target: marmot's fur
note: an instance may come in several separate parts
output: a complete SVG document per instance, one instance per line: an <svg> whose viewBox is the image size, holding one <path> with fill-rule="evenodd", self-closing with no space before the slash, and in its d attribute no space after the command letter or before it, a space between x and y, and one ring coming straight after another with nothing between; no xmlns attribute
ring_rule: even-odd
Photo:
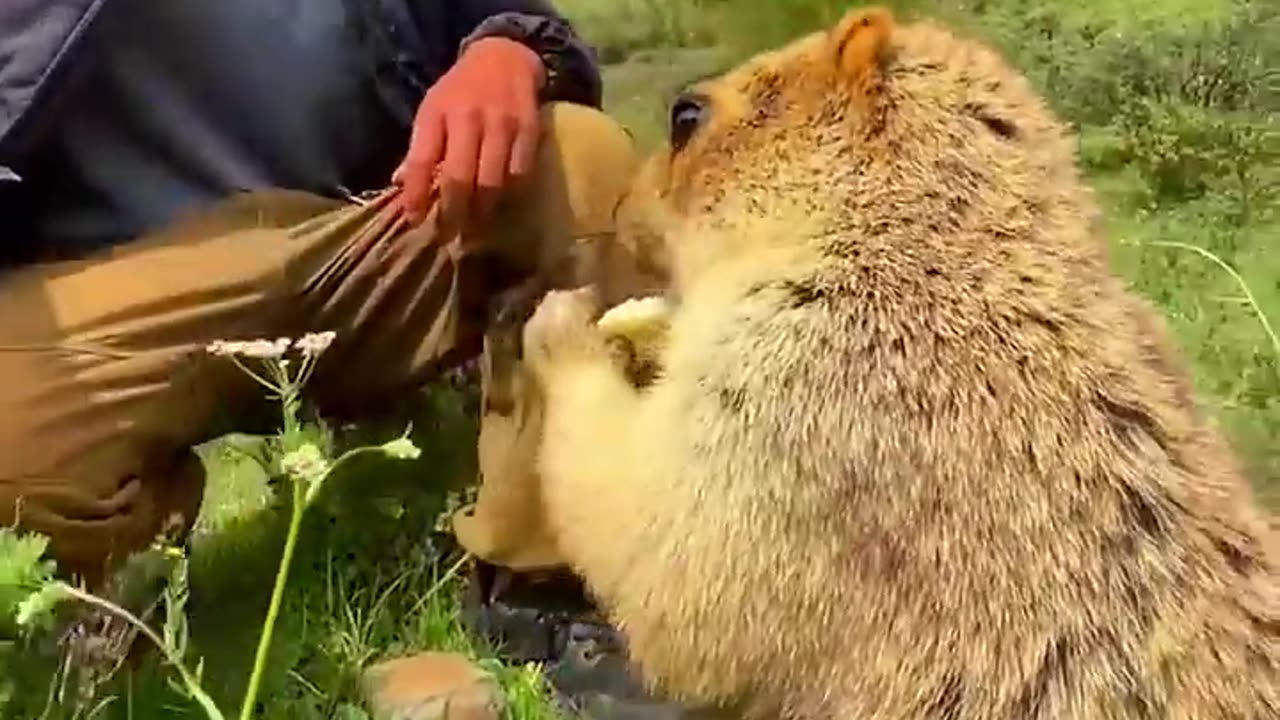
<svg viewBox="0 0 1280 720"><path fill-rule="evenodd" d="M673 106L671 146L651 159L630 192L624 229L662 240L670 264L674 310L659 379L640 391L627 381L592 321L597 311L586 292L550 294L526 326L524 351L548 402L540 465L548 514L561 549L627 636L632 656L650 682L676 699L730 706L750 717L1019 720L1080 718L1267 719L1280 717L1280 619L1276 542L1226 444L1194 399L1190 381L1156 312L1109 270L1095 205L1077 170L1073 139L1024 79L993 51L926 22L897 27L888 12L870 9L695 87Z"/></svg>

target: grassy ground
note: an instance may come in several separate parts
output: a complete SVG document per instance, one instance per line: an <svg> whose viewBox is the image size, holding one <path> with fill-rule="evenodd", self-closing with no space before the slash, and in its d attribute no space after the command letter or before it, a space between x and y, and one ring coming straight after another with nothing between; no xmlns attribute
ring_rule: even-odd
<svg viewBox="0 0 1280 720"><path fill-rule="evenodd" d="M367 718L358 686L360 669L378 660L428 649L465 652L495 670L507 690L511 719L530 720L552 717L538 675L530 669L501 667L488 659L492 654L468 637L459 623L460 568L452 561L446 537L433 530L445 507L446 492L473 476L474 427L462 393L441 387L428 393L414 418L414 438L423 451L421 459L405 463L377 458L352 465L329 486L322 501L311 509L304 525L256 719L333 718L356 720ZM210 477L204 512L196 529L190 573L192 591L188 608L193 658L203 658L205 688L224 711L234 712L243 691L285 533L285 509L273 507L274 495L260 466L245 453L259 442L257 438L235 436L202 449ZM204 718L150 661L109 690L112 700L96 718ZM379 442L395 437L402 423L360 432Z"/></svg>
<svg viewBox="0 0 1280 720"><path fill-rule="evenodd" d="M456 619L459 585L442 558L440 537L430 530L444 504L442 489L472 476L472 423L457 392L433 389L415 427L425 451L421 460L407 465L369 463L341 479L327 510L315 513L305 530L273 656L260 718L364 718L356 686L359 668L379 659L426 648L461 650L483 658L487 652L467 639ZM1115 239L1117 266L1138 288L1165 308L1205 395L1239 447L1262 494L1280 508L1280 358L1257 315L1241 301L1241 291L1227 272L1192 251L1148 245L1153 241L1183 242L1206 248L1242 272L1261 311L1280 324L1280 221L1265 192L1243 218L1241 194L1229 181L1215 180L1211 190L1172 200L1156 188L1151 174L1111 118L1085 119L1090 98L1075 97L1069 87L1053 96L1069 117L1082 117L1083 149ZM661 137L666 99L687 80L713 72L745 54L837 16L846 3L796 0L560 0L607 60L607 105L645 147ZM226 443L206 450L212 478L196 541L191 612L195 652L205 657L205 674L213 696L230 709L239 695L270 587L282 533L280 517L266 508L270 496L261 473ZM1072 52L1050 45L1074 33L1142 34L1152 29L1221 21L1230 3L1201 0L1161 0L1142 9L1096 0L1064 0L1056 36L1021 42L1033 6L1007 2L949 3L950 12L1005 45L1049 93L1064 78L1079 80L1079 70L1054 65ZM154 671L135 673L101 717L168 718L198 716ZM550 716L532 672L498 668L513 699L513 718ZM1251 116L1274 133L1274 106L1270 114ZM1277 178L1264 172L1251 183L1264 188Z"/></svg>

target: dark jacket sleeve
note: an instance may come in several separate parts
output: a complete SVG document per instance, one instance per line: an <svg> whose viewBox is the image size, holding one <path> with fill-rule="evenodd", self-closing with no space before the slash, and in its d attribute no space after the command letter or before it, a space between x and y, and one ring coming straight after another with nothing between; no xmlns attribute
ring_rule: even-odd
<svg viewBox="0 0 1280 720"><path fill-rule="evenodd" d="M460 49L480 37L496 35L518 38L541 55L548 71L548 83L543 95L543 100L567 101L599 108L602 102L602 81L595 51L580 37L567 19L545 0L456 0L451 15L451 29Z"/></svg>
<svg viewBox="0 0 1280 720"><path fill-rule="evenodd" d="M60 83L69 72L69 58L78 54L72 49L88 31L105 0L0 0L0 184L14 176L8 167L34 140L34 136L44 123L42 113Z"/></svg>

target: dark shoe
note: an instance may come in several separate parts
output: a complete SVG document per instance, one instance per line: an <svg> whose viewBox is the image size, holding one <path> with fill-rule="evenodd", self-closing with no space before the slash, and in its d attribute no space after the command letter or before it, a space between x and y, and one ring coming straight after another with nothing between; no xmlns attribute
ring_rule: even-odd
<svg viewBox="0 0 1280 720"><path fill-rule="evenodd" d="M595 618L595 607L586 595L580 581L568 571L551 571L540 573L517 573L482 562L476 562L472 570L462 609L462 620L471 632L492 646L502 661L518 664L533 662L546 663L558 658L565 644L565 631L574 619Z"/></svg>
<svg viewBox="0 0 1280 720"><path fill-rule="evenodd" d="M565 713L595 720L680 720L690 715L681 704L655 698L647 693L633 672L627 658L623 639L618 631L607 625L590 622L573 622L568 626L566 640L559 657L545 668L546 677L556 693L557 702Z"/></svg>
<svg viewBox="0 0 1280 720"><path fill-rule="evenodd" d="M577 577L566 571L522 574L479 562L472 572L463 610L463 620L470 630L495 648L499 658L510 663L539 662L563 712L592 720L689 720L699 713L648 694L639 682L629 662L621 633L604 622Z"/></svg>

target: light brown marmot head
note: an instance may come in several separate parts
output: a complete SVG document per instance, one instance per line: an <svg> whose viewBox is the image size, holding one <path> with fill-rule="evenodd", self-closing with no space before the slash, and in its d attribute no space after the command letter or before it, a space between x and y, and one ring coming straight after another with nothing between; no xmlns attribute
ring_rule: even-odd
<svg viewBox="0 0 1280 720"><path fill-rule="evenodd" d="M671 107L669 145L648 160L632 187L620 228L636 244L664 240L679 286L707 265L760 250L829 253L888 251L897 262L937 264L936 271L969 265L970 272L990 273L989 264L1020 254L1023 275L1042 263L1094 260L1102 247L1088 236L1095 209L1079 178L1072 138L1023 77L991 50L926 21L899 26L885 9L850 12L838 25L757 57L726 74L691 86Z"/></svg>

